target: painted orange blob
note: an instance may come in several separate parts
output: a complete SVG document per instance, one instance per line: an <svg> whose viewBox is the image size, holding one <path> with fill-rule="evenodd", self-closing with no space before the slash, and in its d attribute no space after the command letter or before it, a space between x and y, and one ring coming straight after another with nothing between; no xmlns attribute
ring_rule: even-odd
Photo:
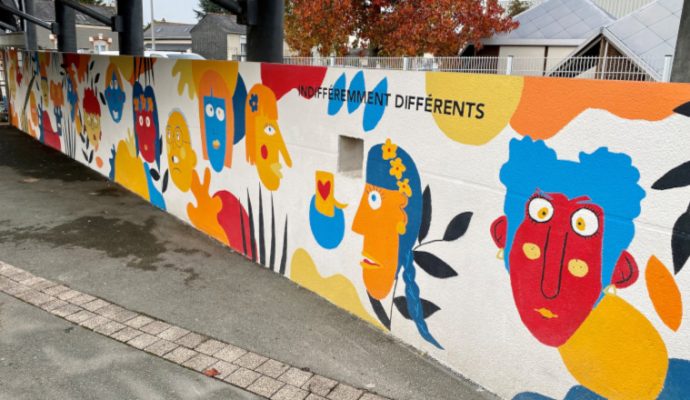
<svg viewBox="0 0 690 400"><path fill-rule="evenodd" d="M523 90L519 105L510 122L511 126L520 134L528 135L534 139L547 139L555 135L574 118L586 109L604 109L624 119L641 119L651 121L658 121L670 116L675 108L690 100L690 86L678 84L571 79L567 78L558 79L554 78L549 79L525 77Z"/></svg>
<svg viewBox="0 0 690 400"><path fill-rule="evenodd" d="M651 300L657 313L666 326L674 331L678 330L681 324L683 312L682 299L679 289L673 276L659 259L655 256L651 256L647 264L645 275L647 289Z"/></svg>
<svg viewBox="0 0 690 400"><path fill-rule="evenodd" d="M103 164L103 161L101 157L99 156L97 156L96 159L96 164L98 168L102 168Z"/></svg>

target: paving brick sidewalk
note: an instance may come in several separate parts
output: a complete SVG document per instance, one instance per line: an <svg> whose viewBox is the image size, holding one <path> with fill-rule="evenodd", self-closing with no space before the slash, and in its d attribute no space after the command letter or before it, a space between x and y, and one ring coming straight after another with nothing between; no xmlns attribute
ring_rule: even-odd
<svg viewBox="0 0 690 400"><path fill-rule="evenodd" d="M75 324L182 366L273 400L386 400L380 396L286 364L241 348L127 309L91 295L79 292L59 283L42 278L16 267L0 261L0 291L53 314Z"/></svg>

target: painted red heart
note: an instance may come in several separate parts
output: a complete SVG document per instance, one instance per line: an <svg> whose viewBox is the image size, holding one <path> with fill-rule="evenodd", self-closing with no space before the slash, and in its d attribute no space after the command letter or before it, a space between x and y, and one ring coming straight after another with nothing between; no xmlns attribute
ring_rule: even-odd
<svg viewBox="0 0 690 400"><path fill-rule="evenodd" d="M324 183L322 181L318 181L317 184L318 191L321 197L325 200L327 199L330 193L331 187L331 183L332 182L328 181Z"/></svg>

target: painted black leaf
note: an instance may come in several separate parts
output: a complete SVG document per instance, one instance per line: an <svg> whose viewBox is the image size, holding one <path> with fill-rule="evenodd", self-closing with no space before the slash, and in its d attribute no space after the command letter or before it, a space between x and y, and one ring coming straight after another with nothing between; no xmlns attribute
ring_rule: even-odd
<svg viewBox="0 0 690 400"><path fill-rule="evenodd" d="M92 60L90 64L89 65L89 70L93 70L95 62L95 60Z"/></svg>
<svg viewBox="0 0 690 400"><path fill-rule="evenodd" d="M106 105L106 101L104 96L102 92L100 92L99 95L101 101L103 105Z"/></svg>
<svg viewBox="0 0 690 400"><path fill-rule="evenodd" d="M157 181L160 179L160 175L158 171L155 169L151 168L149 171L152 178L156 181Z"/></svg>
<svg viewBox="0 0 690 400"><path fill-rule="evenodd" d="M407 304L407 300L405 296L394 297L394 303L399 312L407 319L412 319L408 311ZM422 304L424 319L426 319L433 315L435 312L440 310L440 307L433 303L425 299L420 299Z"/></svg>
<svg viewBox="0 0 690 400"><path fill-rule="evenodd" d="M94 152L93 149L90 153L88 160L88 161L90 164L93 160Z"/></svg>
<svg viewBox="0 0 690 400"><path fill-rule="evenodd" d="M380 300L375 299L369 295L369 299L376 316L381 323L389 330L391 329L391 323L390 319L385 310Z"/></svg>
<svg viewBox="0 0 690 400"><path fill-rule="evenodd" d="M418 241L421 243L426 237L430 228L432 209L430 189L428 185L424 188L423 197L423 203L421 223L419 232L418 237Z"/></svg>
<svg viewBox="0 0 690 400"><path fill-rule="evenodd" d="M422 251L414 251L413 253L415 262L426 272L430 275L437 278L444 279L450 278L458 275L456 271L441 259L430 253Z"/></svg>
<svg viewBox="0 0 690 400"><path fill-rule="evenodd" d="M670 170L652 185L652 188L658 190L663 190L682 187L690 185L690 160Z"/></svg>
<svg viewBox="0 0 690 400"><path fill-rule="evenodd" d="M459 214L453 218L447 227L443 239L445 241L452 241L456 240L465 234L469 226L473 213L471 212L466 212Z"/></svg>
<svg viewBox="0 0 690 400"><path fill-rule="evenodd" d="M82 154L83 154L85 160L88 161L88 156L85 150L82 150Z"/></svg>
<svg viewBox="0 0 690 400"><path fill-rule="evenodd" d="M680 216L674 225L673 230L671 243L675 273L678 274L690 257L690 210Z"/></svg>
<svg viewBox="0 0 690 400"><path fill-rule="evenodd" d="M164 192L167 190L169 175L169 170L166 170L166 171L163 178L162 187L162 192Z"/></svg>
<svg viewBox="0 0 690 400"><path fill-rule="evenodd" d="M674 112L685 116L690 116L690 102L687 102L679 106L674 109Z"/></svg>
<svg viewBox="0 0 690 400"><path fill-rule="evenodd" d="M97 84L99 80L100 76L100 73L97 73L95 77L94 82Z"/></svg>

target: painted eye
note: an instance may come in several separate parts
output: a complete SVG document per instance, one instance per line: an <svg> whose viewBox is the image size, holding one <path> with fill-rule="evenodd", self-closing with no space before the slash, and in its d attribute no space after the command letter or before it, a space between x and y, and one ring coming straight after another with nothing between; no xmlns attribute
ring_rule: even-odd
<svg viewBox="0 0 690 400"><path fill-rule="evenodd" d="M379 192L375 190L371 190L373 191L369 192L368 199L369 206L374 210L378 210L381 206L382 201L381 196Z"/></svg>
<svg viewBox="0 0 690 400"><path fill-rule="evenodd" d="M598 231L599 225L599 220L597 216L593 211L586 208L582 208L577 211L572 215L571 220L572 229L580 236L588 237L594 235Z"/></svg>
<svg viewBox="0 0 690 400"><path fill-rule="evenodd" d="M225 119L225 114L224 110L220 107L219 106L216 110L216 114L217 118L220 122L223 122Z"/></svg>
<svg viewBox="0 0 690 400"><path fill-rule="evenodd" d="M172 140L172 131L170 127L167 127L166 129L166 133L168 142L171 142Z"/></svg>
<svg viewBox="0 0 690 400"><path fill-rule="evenodd" d="M271 136L275 134L276 130L275 129L272 125L268 125L264 128L264 132L268 135Z"/></svg>
<svg viewBox="0 0 690 400"><path fill-rule="evenodd" d="M212 105L211 104L207 104L206 107L205 112L206 110L206 115L209 117L213 117L214 113L214 109Z"/></svg>
<svg viewBox="0 0 690 400"><path fill-rule="evenodd" d="M150 128L151 121L149 116L147 116L145 120L146 124L147 129L149 126Z"/></svg>
<svg viewBox="0 0 690 400"><path fill-rule="evenodd" d="M138 124L141 126L145 125L144 124L143 116L141 114L138 119Z"/></svg>
<svg viewBox="0 0 690 400"><path fill-rule="evenodd" d="M553 207L551 203L547 200L541 197L534 197L530 202L528 208L529 215L531 219L537 222L541 223L549 221L553 215Z"/></svg>

